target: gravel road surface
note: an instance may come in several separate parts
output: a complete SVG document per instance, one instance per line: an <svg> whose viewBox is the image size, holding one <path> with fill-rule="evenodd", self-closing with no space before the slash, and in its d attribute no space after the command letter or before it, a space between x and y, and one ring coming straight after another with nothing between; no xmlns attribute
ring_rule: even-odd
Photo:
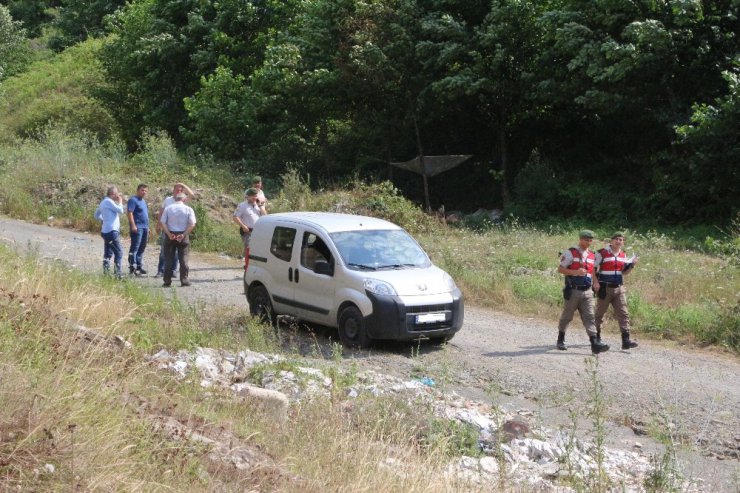
<svg viewBox="0 0 740 493"><path fill-rule="evenodd" d="M640 347L627 352L619 350L619 334L607 333L604 338L613 348L598 357L598 370L608 402L609 446L659 451L662 446L652 438L660 431L670 430L680 441L679 456L686 475L702 477L708 491L739 492L740 485L740 358L717 351L681 347L673 343L639 340ZM440 348L427 344L380 343L365 351L345 351L345 360L389 374L406 377L423 374L467 397L496 403L507 408L532 410L542 425L549 427L570 426L572 409L579 417L579 429L586 433L591 424L585 410L591 393L586 360L592 358L585 332L575 320L566 339L570 349L564 352L555 350L556 321L515 317L491 310L466 307L464 327L448 345ZM66 230L0 217L0 240L13 246L20 253L32 252L43 260L60 261L81 270L102 272L102 239L97 235ZM241 260L212 254L191 254L191 287L181 288L176 280L168 290L172 295L194 303L230 305L241 311L247 309L242 282ZM330 330L318 331L306 338L306 345L317 344L328 354L337 335ZM145 266L152 275L156 270L158 246L154 243L147 252ZM161 281L150 276L131 280L160 290ZM124 252L128 251L128 240L124 239Z"/></svg>

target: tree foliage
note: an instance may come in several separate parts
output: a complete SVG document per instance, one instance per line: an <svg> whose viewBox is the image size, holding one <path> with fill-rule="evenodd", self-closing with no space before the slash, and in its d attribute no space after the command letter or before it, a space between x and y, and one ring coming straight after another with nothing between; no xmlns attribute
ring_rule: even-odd
<svg viewBox="0 0 740 493"><path fill-rule="evenodd" d="M88 40L48 59L34 62L26 71L11 78L3 83L3 96L0 100L0 140L10 139L14 136L29 137L36 134L49 124L63 125L78 132L94 136L101 142L114 137L117 133L116 124L112 117L94 96L96 89L104 86L104 80L97 54L102 44L100 40Z"/></svg>
<svg viewBox="0 0 740 493"><path fill-rule="evenodd" d="M0 5L0 81L24 70L24 69L30 61L31 55L25 30L22 27L21 22L14 20L7 7Z"/></svg>
<svg viewBox="0 0 740 493"><path fill-rule="evenodd" d="M60 5L58 9L58 15L52 23L57 30L57 34L53 36L50 42L52 48L59 50L85 40L89 37L100 37L106 34L105 17L113 13L125 4L125 0L60 0Z"/></svg>
<svg viewBox="0 0 740 493"><path fill-rule="evenodd" d="M257 168L273 174L297 168L326 181L359 175L375 179L393 176L395 183L412 197L421 198L417 175L389 169L388 162L409 160L417 155L472 154L471 161L430 181L433 204L471 209L502 207L531 219L554 215L624 222L642 218L676 221L730 221L737 212L738 167L736 81L740 59L740 3L736 0L363 0L132 0L126 3L116 0L30 2L24 16L39 18L30 4L55 6L60 14L54 25L68 43L109 32L101 57L108 85L100 94L132 149L150 132L166 131L181 149L197 150L229 163L235 171Z"/></svg>
<svg viewBox="0 0 740 493"><path fill-rule="evenodd" d="M656 200L670 220L680 220L684 217L694 217L711 223L718 217L734 219L740 210L737 192L740 181L740 138L739 126L740 120L740 79L738 71L723 73L728 86L728 93L709 104L694 104L690 122L676 128L678 138L675 148L669 159L662 160L656 170Z"/></svg>
<svg viewBox="0 0 740 493"><path fill-rule="evenodd" d="M32 38L40 36L44 27L54 19L51 10L58 5L58 0L9 0L0 2L6 6L14 20L22 23L22 27L27 30L27 35Z"/></svg>

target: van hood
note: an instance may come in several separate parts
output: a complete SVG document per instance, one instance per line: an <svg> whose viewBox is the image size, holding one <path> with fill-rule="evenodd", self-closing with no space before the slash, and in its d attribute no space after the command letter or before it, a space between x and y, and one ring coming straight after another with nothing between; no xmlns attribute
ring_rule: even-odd
<svg viewBox="0 0 740 493"><path fill-rule="evenodd" d="M434 266L422 269L415 269L411 268L395 270L385 270L369 273L364 277L381 280L390 283L394 288L399 296L418 296L433 295L449 293L450 289L448 284L445 280L447 275L443 270Z"/></svg>

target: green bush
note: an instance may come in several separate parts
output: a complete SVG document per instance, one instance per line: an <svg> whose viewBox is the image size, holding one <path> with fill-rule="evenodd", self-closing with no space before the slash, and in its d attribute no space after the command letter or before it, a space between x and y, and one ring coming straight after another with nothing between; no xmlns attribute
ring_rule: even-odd
<svg viewBox="0 0 740 493"><path fill-rule="evenodd" d="M0 98L0 140L8 142L15 136L26 137L31 136L51 122L60 123L78 132L88 132L102 142L118 134L117 127L111 115L94 97L94 93L106 84L96 55L102 44L101 40L90 40L73 47L47 60L38 61L30 65L26 71L3 82L3 92Z"/></svg>
<svg viewBox="0 0 740 493"><path fill-rule="evenodd" d="M21 72L25 69L31 58L31 53L26 36L26 30L21 27L22 23L14 20L10 10L5 5L0 5L0 82L5 78Z"/></svg>
<svg viewBox="0 0 740 493"><path fill-rule="evenodd" d="M476 457L480 457L482 454L478 441L479 436L477 427L471 424L443 419L435 418L428 425L422 438L422 444L437 447L442 446L447 452L450 457L459 457L460 455Z"/></svg>
<svg viewBox="0 0 740 493"><path fill-rule="evenodd" d="M336 212L363 215L385 219L401 226L412 234L430 232L442 226L435 218L424 213L418 206L401 195L391 182L387 181L379 183L365 183L356 179L348 185L346 189L325 190L315 191L311 189L309 176L303 177L298 169L291 169L282 176L282 188L280 194L272 202L274 212L282 212L303 210L310 211Z"/></svg>

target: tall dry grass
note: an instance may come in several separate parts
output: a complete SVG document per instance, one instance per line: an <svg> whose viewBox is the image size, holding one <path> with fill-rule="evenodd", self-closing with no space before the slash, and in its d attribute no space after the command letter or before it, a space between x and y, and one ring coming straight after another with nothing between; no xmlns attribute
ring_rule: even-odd
<svg viewBox="0 0 740 493"><path fill-rule="evenodd" d="M331 491L392 491L401 492L478 491L477 487L445 473L453 457L452 435L427 433L432 409L391 399L380 402L312 399L292 406L287 422L278 422L262 410L236 398L227 390L201 388L197 375L183 382L147 363L145 355L156 346L177 350L192 336L177 333L190 331L188 317L195 317L206 345L230 337L246 348L250 340L269 345L268 337L234 333L234 328L209 324L187 308L173 303L163 309L155 294L131 289L127 285L69 271L64 266L41 264L32 258L21 258L0 246L0 409L0 490L43 491ZM166 417L207 435L209 429L250 446L271 465L269 469L237 470L230 463L213 459L211 445L166 432L156 424ZM122 349L108 339L92 340L75 329L81 324L103 335L121 335L135 343L131 349ZM136 338L144 319L150 332L148 342ZM187 323L170 326L167 321L174 317ZM242 332L271 329L261 327L241 327Z"/></svg>

